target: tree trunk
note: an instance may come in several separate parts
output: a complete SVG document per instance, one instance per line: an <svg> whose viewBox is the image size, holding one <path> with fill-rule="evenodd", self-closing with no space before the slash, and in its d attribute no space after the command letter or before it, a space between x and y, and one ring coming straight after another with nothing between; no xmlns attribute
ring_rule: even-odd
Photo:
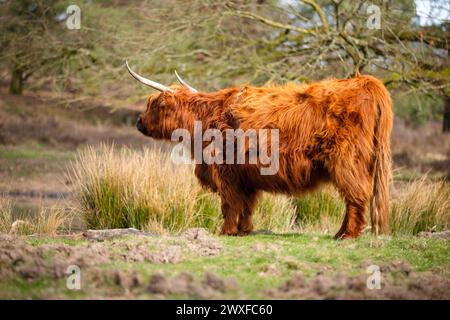
<svg viewBox="0 0 450 320"><path fill-rule="evenodd" d="M20 95L22 94L23 88L23 71L22 69L14 68L12 74L10 82L9 91L11 94Z"/></svg>
<svg viewBox="0 0 450 320"><path fill-rule="evenodd" d="M443 124L443 132L450 132L450 98L449 96L445 96L444 99L444 105Z"/></svg>

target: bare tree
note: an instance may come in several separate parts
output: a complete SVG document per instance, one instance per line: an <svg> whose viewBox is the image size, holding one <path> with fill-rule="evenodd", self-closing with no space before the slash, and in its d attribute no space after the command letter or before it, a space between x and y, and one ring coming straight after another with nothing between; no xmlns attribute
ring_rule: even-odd
<svg viewBox="0 0 450 320"><path fill-rule="evenodd" d="M432 94L447 97L444 118L444 130L449 132L450 126L448 98L450 93L449 61L448 56L450 25L449 21L440 21L434 16L432 25L424 26L419 23L415 10L414 1L371 1L370 5L364 1L335 0L329 1L302 0L304 1L284 1L276 6L264 5L242 5L230 4L227 14L267 26L266 38L257 44L265 50L271 61L264 65L265 73L272 75L268 80L297 80L306 81L326 75L347 77L360 72L372 73L382 78L384 83L391 88L402 88L422 94ZM450 8L444 2L435 1L433 11L438 5L442 16L449 18ZM256 40L249 34L248 39ZM447 14L441 13L446 10Z"/></svg>

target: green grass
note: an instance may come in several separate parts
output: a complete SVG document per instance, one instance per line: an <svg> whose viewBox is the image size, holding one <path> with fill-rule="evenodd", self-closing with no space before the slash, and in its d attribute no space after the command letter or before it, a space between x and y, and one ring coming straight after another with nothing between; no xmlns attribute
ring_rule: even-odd
<svg viewBox="0 0 450 320"><path fill-rule="evenodd" d="M31 159L58 160L67 160L72 158L72 154L70 152L64 151L53 150L44 146L38 144L34 144L30 145L25 144L17 147L9 146L0 146L0 159L13 160L27 160Z"/></svg>
<svg viewBox="0 0 450 320"><path fill-rule="evenodd" d="M26 241L30 244L34 246L39 246L45 244L64 244L70 246L75 246L85 244L87 243L87 241L83 239L79 239L61 238L41 237L37 238L30 238Z"/></svg>
<svg viewBox="0 0 450 320"><path fill-rule="evenodd" d="M401 167L403 168L398 168L394 171L393 175L396 182L409 182L422 179L424 175L419 171L413 168ZM443 180L448 179L450 173L438 171L433 171L426 174L426 179L430 181L435 181L437 182Z"/></svg>
<svg viewBox="0 0 450 320"><path fill-rule="evenodd" d="M345 209L345 205L337 192L334 188L328 187L313 193L308 194L300 198L294 199L295 206L297 214L297 223L302 230L309 231L314 231L321 230L325 232L330 232L330 229L336 229L342 220Z"/></svg>

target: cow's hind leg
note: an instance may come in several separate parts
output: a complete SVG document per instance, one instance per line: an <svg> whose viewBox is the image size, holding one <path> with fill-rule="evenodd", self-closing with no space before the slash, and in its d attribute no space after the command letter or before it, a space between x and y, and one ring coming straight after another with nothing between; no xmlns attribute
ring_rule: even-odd
<svg viewBox="0 0 450 320"><path fill-rule="evenodd" d="M356 238L361 235L366 224L365 214L366 208L362 206L350 203L346 200L347 203L346 208L346 212L343 223L340 229L335 236L336 239L340 239L351 238L351 239Z"/></svg>
<svg viewBox="0 0 450 320"><path fill-rule="evenodd" d="M244 196L243 202L244 206L242 211L239 217L238 228L238 235L243 236L247 235L253 231L252 217L252 213L257 202L258 197L259 193L257 192L253 192Z"/></svg>
<svg viewBox="0 0 450 320"><path fill-rule="evenodd" d="M341 228L335 236L337 239L352 238L356 238L363 233L366 223L366 213L371 194L372 179L368 169L358 163L354 165L350 165L347 163L335 168L334 177L334 181L340 193L346 201L346 214Z"/></svg>

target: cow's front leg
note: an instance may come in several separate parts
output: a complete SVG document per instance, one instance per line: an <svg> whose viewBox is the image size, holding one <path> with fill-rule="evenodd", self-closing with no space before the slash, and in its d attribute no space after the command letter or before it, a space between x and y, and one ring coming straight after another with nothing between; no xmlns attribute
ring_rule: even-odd
<svg viewBox="0 0 450 320"><path fill-rule="evenodd" d="M243 236L247 235L253 231L252 216L253 211L257 201L259 193L256 190L255 192L247 193L242 201L243 201L243 209L239 217L238 228L238 235Z"/></svg>
<svg viewBox="0 0 450 320"><path fill-rule="evenodd" d="M238 220L240 209L235 206L235 204L231 203L226 199L225 200L222 196L222 203L221 207L222 213L224 219L224 223L222 228L221 235L229 235L234 236L238 234Z"/></svg>

